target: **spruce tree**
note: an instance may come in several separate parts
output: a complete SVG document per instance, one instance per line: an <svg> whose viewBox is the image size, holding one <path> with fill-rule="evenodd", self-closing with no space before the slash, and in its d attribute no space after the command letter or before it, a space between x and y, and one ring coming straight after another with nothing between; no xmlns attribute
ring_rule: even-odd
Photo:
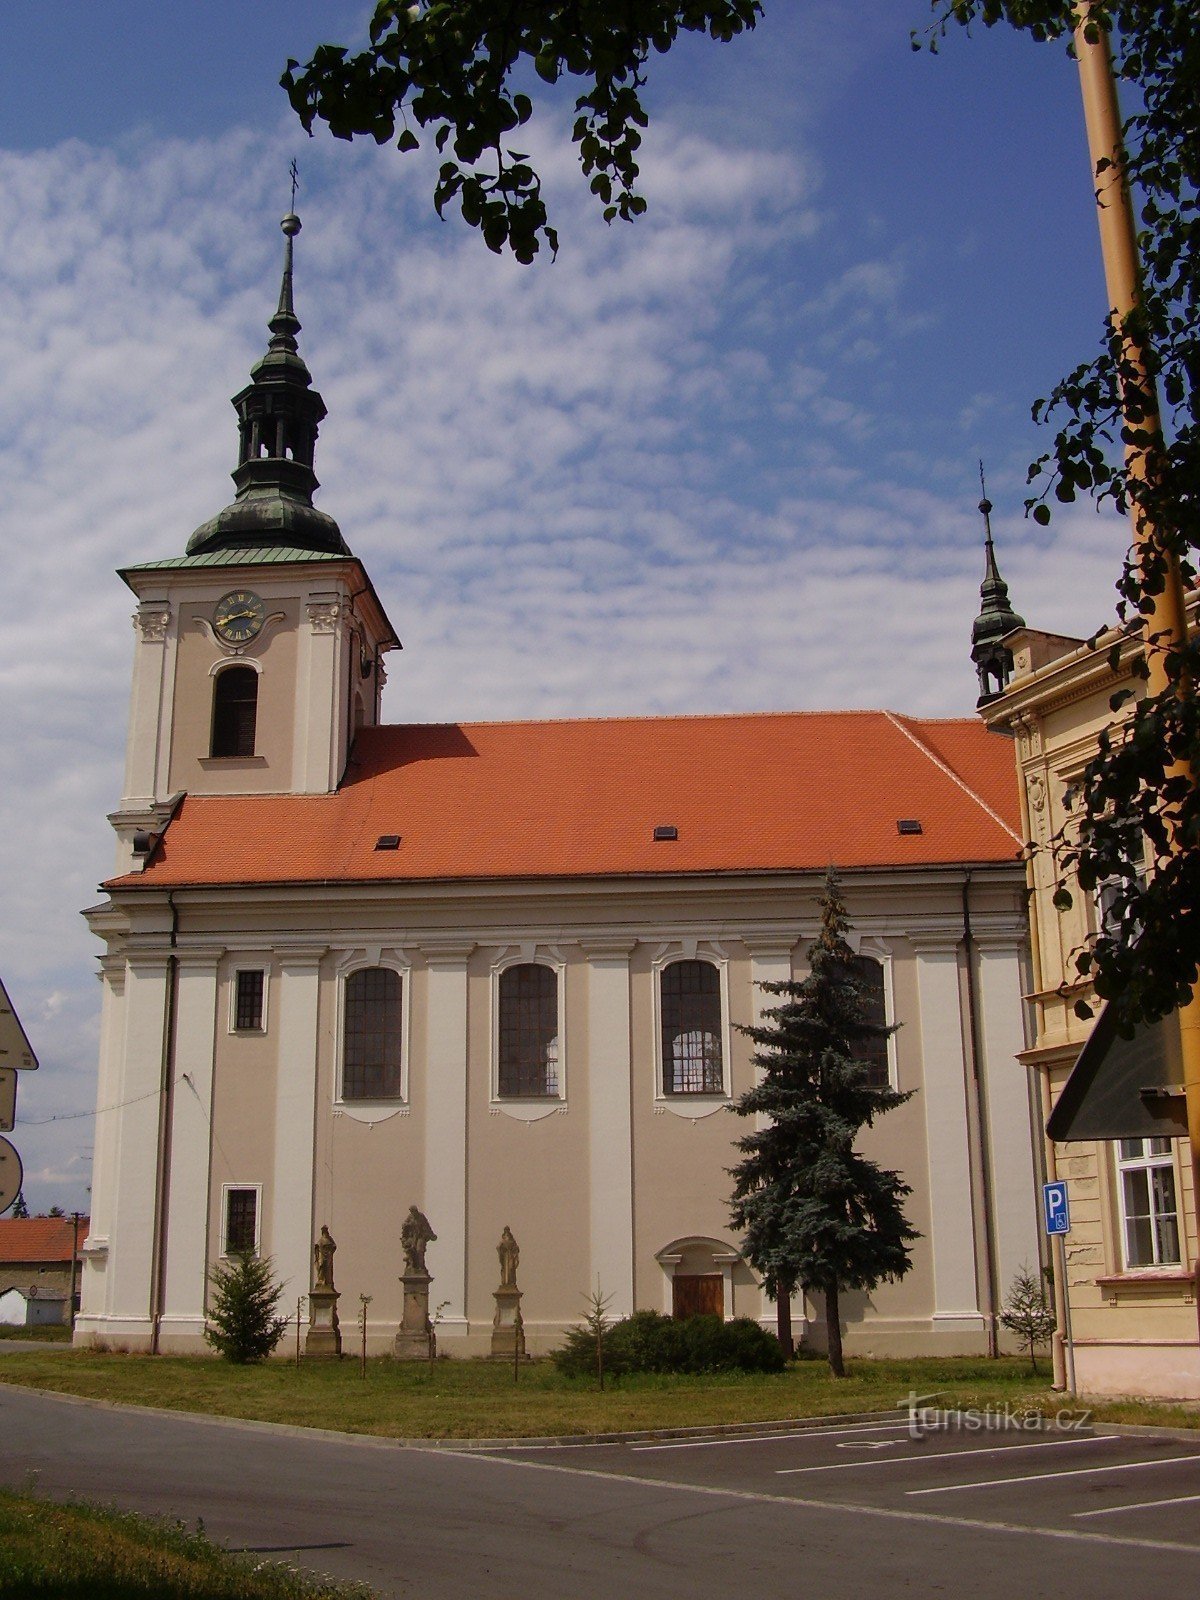
<svg viewBox="0 0 1200 1600"><path fill-rule="evenodd" d="M12 1208L12 1218L15 1220L21 1220L28 1219L30 1214L23 1195L23 1191L19 1191Z"/></svg>
<svg viewBox="0 0 1200 1600"><path fill-rule="evenodd" d="M1054 1311L1047 1302L1044 1283L1040 1277L1034 1274L1026 1262L1015 1275L999 1319L1003 1326L1016 1335L1028 1353L1031 1363L1031 1374L1037 1374L1036 1346L1050 1340L1057 1326Z"/></svg>
<svg viewBox="0 0 1200 1600"><path fill-rule="evenodd" d="M245 1253L235 1256L231 1262L218 1264L211 1273L212 1297L204 1338L226 1359L237 1364L256 1363L269 1356L287 1331L288 1318L276 1315L283 1286L272 1277L272 1260Z"/></svg>
<svg viewBox="0 0 1200 1600"><path fill-rule="evenodd" d="M765 1013L762 1025L743 1029L757 1047L752 1060L762 1076L756 1086L742 1095L733 1108L738 1116L770 1119L736 1142L744 1158L729 1172L736 1182L731 1200L731 1223L745 1234L744 1253L779 1306L781 1327L791 1325L784 1308L797 1285L824 1298L831 1372L843 1377L839 1298L842 1289L868 1290L904 1275L911 1265L910 1243L919 1236L905 1218L902 1201L912 1191L897 1172L885 1169L853 1148L861 1130L912 1096L888 1088L869 1088L867 1063L860 1059L864 1042L892 1031L869 1020L846 937L849 926L836 874L831 867L823 889L820 934L809 950L810 973L805 979L761 985L783 1002Z"/></svg>

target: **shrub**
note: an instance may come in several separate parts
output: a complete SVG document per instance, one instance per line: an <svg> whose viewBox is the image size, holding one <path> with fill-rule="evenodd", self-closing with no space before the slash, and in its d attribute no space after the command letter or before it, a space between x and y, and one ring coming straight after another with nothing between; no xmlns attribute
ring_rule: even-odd
<svg viewBox="0 0 1200 1600"><path fill-rule="evenodd" d="M260 1259L250 1254L240 1254L229 1264L219 1263L211 1273L212 1300L204 1339L226 1359L237 1364L260 1362L270 1355L284 1335L288 1325L287 1318L275 1315L283 1286L272 1278L272 1264L269 1257Z"/></svg>
<svg viewBox="0 0 1200 1600"><path fill-rule="evenodd" d="M786 1363L778 1340L749 1318L738 1318L729 1322L709 1313L678 1320L652 1311L639 1311L606 1329L603 1346L605 1371L613 1375L642 1372L695 1374L724 1371L780 1371ZM595 1370L595 1334L584 1326L569 1331L565 1344L552 1354L558 1370L570 1376L586 1376Z"/></svg>

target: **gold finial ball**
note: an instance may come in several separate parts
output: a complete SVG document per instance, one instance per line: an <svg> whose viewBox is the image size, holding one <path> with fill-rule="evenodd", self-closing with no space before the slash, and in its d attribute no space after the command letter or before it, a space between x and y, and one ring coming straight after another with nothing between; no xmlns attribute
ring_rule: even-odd
<svg viewBox="0 0 1200 1600"><path fill-rule="evenodd" d="M300 218L294 213L290 211L281 221L281 229L286 236L291 238L298 234L302 226Z"/></svg>

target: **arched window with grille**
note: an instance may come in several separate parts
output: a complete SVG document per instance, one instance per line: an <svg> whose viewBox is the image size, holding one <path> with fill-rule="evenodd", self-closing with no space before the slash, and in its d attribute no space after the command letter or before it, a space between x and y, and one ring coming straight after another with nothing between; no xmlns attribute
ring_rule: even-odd
<svg viewBox="0 0 1200 1600"><path fill-rule="evenodd" d="M343 1044L341 1098L347 1101L372 1101L402 1097L403 978L391 967L364 967L353 971L345 978L343 1008Z"/></svg>
<svg viewBox="0 0 1200 1600"><path fill-rule="evenodd" d="M544 963L524 962L506 967L498 979L498 1093L501 1098L556 1097L560 1094L559 1058L558 972Z"/></svg>
<svg viewBox="0 0 1200 1600"><path fill-rule="evenodd" d="M881 1028L888 1026L884 967L880 961L868 955L862 954L849 958L849 972L859 987L866 1022ZM888 1035L875 1034L855 1042L855 1055L867 1068L867 1086L876 1089L887 1089L891 1082Z"/></svg>
<svg viewBox="0 0 1200 1600"><path fill-rule="evenodd" d="M674 961L663 967L659 975L662 1052L663 1091L664 1095L721 1094L724 1089L720 971L712 962L698 959Z"/></svg>
<svg viewBox="0 0 1200 1600"><path fill-rule="evenodd" d="M258 673L249 666L233 666L218 673L214 683L211 752L213 758L252 757L255 753L255 745L258 685Z"/></svg>

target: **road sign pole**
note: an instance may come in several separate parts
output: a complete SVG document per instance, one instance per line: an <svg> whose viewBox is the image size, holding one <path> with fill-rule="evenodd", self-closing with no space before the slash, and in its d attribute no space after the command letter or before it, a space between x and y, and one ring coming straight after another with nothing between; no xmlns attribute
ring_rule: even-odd
<svg viewBox="0 0 1200 1600"><path fill-rule="evenodd" d="M1065 1235L1059 1232L1055 1237L1055 1246L1057 1251L1060 1280L1063 1286L1062 1303L1064 1325L1063 1332L1063 1343L1066 1357L1068 1392L1073 1395L1077 1394L1074 1353L1071 1326L1070 1297L1065 1248Z"/></svg>

